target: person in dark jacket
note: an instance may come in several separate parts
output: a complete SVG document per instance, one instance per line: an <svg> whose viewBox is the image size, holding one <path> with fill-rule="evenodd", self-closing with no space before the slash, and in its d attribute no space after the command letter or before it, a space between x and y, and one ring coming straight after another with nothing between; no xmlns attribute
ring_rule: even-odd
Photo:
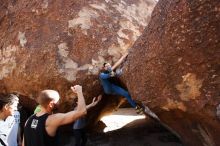
<svg viewBox="0 0 220 146"><path fill-rule="evenodd" d="M75 146L85 146L87 141L86 128L87 123L86 120L86 116L84 116L74 122L73 127L75 139ZM86 107L87 111L88 110L97 105L100 100L101 100L102 96L103 95L99 95L97 99L95 98L97 97L94 97L92 102L88 105Z"/></svg>

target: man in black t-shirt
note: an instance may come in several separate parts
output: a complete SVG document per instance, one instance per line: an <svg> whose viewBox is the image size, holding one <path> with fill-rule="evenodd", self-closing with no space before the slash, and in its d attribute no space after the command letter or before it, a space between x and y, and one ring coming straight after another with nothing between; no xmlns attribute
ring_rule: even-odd
<svg viewBox="0 0 220 146"><path fill-rule="evenodd" d="M38 98L38 101L41 107L41 111L38 113L31 116L27 121L24 128L24 133L23 146L56 146L57 144L56 132L59 126L60 126L71 123L86 114L86 107L85 102L82 91L82 87L78 85L73 86L75 87L71 87L72 91L77 94L78 100L78 102L76 110L68 112L69 113L62 113L52 114L52 112L55 106L58 102L60 97L57 91L53 90L43 90L40 94Z"/></svg>

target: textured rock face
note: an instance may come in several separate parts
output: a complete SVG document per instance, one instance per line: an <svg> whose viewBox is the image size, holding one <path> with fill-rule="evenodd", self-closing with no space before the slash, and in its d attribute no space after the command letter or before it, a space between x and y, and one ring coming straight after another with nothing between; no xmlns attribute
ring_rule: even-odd
<svg viewBox="0 0 220 146"><path fill-rule="evenodd" d="M40 90L48 88L58 90L62 96L70 95L70 85L75 84L79 84L83 85L86 97L94 96L100 93L100 87L97 76L100 68L104 61L114 62L131 46L144 29L148 23L151 13L156 2L153 0L131 0L117 1L104 0L77 1L67 0L63 1L47 0L31 0L7 1L1 2L0 17L0 83L0 92L7 93L16 91L23 95L34 99Z"/></svg>
<svg viewBox="0 0 220 146"><path fill-rule="evenodd" d="M219 94L220 88L220 11L220 4L218 0L205 0L201 1L193 0L176 0L174 1L166 0L159 1L152 14L152 18L147 28L143 34L136 42L131 50L126 63L123 79L132 95L133 98L142 101L152 109L160 118L164 122L176 131L182 137L184 144L192 146L215 146L220 145L219 135L220 131L220 124L218 117L220 112L219 108L220 98Z"/></svg>

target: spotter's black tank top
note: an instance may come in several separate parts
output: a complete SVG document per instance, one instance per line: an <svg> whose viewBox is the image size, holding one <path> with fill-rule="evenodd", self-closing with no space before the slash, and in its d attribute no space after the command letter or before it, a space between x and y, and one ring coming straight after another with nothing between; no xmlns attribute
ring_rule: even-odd
<svg viewBox="0 0 220 146"><path fill-rule="evenodd" d="M37 117L36 114L33 114L28 120L24 128L24 140L25 146L56 146L58 145L58 141L56 136L54 137L52 137L47 134L45 126L46 120L48 118L49 114L45 114L41 116Z"/></svg>

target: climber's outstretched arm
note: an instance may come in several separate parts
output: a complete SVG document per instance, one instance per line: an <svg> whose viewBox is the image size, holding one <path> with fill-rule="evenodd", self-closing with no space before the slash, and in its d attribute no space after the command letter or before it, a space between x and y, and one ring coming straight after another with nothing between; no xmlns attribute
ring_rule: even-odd
<svg viewBox="0 0 220 146"><path fill-rule="evenodd" d="M126 57L127 57L128 53L126 52L116 63L112 66L112 70L114 70L123 62Z"/></svg>

